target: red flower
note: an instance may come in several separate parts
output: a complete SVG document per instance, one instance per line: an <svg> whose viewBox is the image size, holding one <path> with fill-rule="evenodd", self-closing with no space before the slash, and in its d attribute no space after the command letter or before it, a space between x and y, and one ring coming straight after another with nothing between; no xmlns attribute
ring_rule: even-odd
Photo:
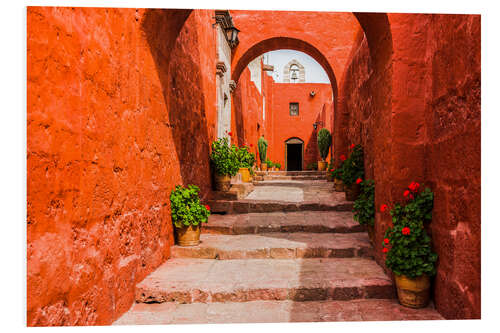
<svg viewBox="0 0 500 333"><path fill-rule="evenodd" d="M414 198L413 194L410 194L410 199L414 199Z"/></svg>
<svg viewBox="0 0 500 333"><path fill-rule="evenodd" d="M402 230L402 234L405 235L409 235L411 231L409 227L404 227Z"/></svg>
<svg viewBox="0 0 500 333"><path fill-rule="evenodd" d="M250 147L253 147L253 144L250 144Z"/></svg>
<svg viewBox="0 0 500 333"><path fill-rule="evenodd" d="M356 184L360 184L362 181L361 177L360 179L359 177L356 181Z"/></svg>
<svg viewBox="0 0 500 333"><path fill-rule="evenodd" d="M228 132L228 135L231 136L232 136L232 132Z"/></svg>
<svg viewBox="0 0 500 333"><path fill-rule="evenodd" d="M420 184L416 182L412 182L409 186L408 188L412 191L415 191L413 192L417 191L420 185Z"/></svg>
<svg viewBox="0 0 500 333"><path fill-rule="evenodd" d="M385 204L382 204L380 207L380 211L383 212L389 207Z"/></svg>
<svg viewBox="0 0 500 333"><path fill-rule="evenodd" d="M404 196L407 197L410 193L411 192L407 190L404 192Z"/></svg>
<svg viewBox="0 0 500 333"><path fill-rule="evenodd" d="M209 205L205 205L205 207L209 212L210 210L210 206Z"/></svg>
<svg viewBox="0 0 500 333"><path fill-rule="evenodd" d="M383 253L387 253L388 252L388 248L384 247L382 251Z"/></svg>
<svg viewBox="0 0 500 333"><path fill-rule="evenodd" d="M351 144L350 147L350 149L353 149L355 146L355 144Z"/></svg>
<svg viewBox="0 0 500 333"><path fill-rule="evenodd" d="M341 154L343 155L340 155L340 159L341 161L345 161L346 159L345 155Z"/></svg>
<svg viewBox="0 0 500 333"><path fill-rule="evenodd" d="M388 245L389 244L389 240L390 239L386 238L384 240L385 245Z"/></svg>

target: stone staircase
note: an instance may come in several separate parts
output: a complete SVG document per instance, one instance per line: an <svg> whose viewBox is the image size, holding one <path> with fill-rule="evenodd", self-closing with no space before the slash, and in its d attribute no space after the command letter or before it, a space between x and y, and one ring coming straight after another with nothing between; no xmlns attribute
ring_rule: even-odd
<svg viewBox="0 0 500 333"><path fill-rule="evenodd" d="M342 195L332 190L332 184L320 179L308 180L278 179L288 185L258 185L245 199L231 200L215 199L209 204L226 215L213 214L202 228L201 244L193 247L174 246L171 251L172 257L136 286L135 305L114 324L215 323L236 322L328 321L337 320L372 320L376 318L389 318L382 320L415 319L443 319L431 308L421 312L400 307L395 299L395 289L391 280L374 260L368 236L353 218L351 211L352 203L345 202ZM280 173L279 177L301 177L301 174L288 175ZM293 195L288 195L292 189L297 192ZM263 179L255 182L275 181Z"/></svg>

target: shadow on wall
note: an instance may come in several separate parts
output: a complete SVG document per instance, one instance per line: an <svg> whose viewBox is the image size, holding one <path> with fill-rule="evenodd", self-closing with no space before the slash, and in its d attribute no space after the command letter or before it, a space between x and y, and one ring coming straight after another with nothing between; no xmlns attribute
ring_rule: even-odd
<svg viewBox="0 0 500 333"><path fill-rule="evenodd" d="M165 103L167 107L165 111L164 130L167 131L171 130L181 174L183 185L195 184L200 187L202 196L206 196L210 190L209 146L210 140L208 133L204 85L203 68L200 41L205 36L199 36L199 30L197 30L197 14L191 10L159 9L148 9L141 24L153 57L161 85ZM165 141L166 145L171 143Z"/></svg>
<svg viewBox="0 0 500 333"><path fill-rule="evenodd" d="M242 100L242 90L241 85L237 85L237 86L233 94L232 100L234 113L232 115L235 119L236 137L238 146L242 146L245 142L246 133L245 128L245 123L243 115Z"/></svg>

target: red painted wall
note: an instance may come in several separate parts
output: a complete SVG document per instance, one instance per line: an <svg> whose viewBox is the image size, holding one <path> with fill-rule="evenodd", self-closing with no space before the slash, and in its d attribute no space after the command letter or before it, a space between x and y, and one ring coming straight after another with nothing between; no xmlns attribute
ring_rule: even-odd
<svg viewBox="0 0 500 333"><path fill-rule="evenodd" d="M439 256L438 271L434 286L434 296L437 310L448 319L480 318L480 26L480 16L471 15L415 15L389 14L394 53L388 64L373 58L374 49L381 44L360 36L347 68L340 90L341 99L339 112L349 116L340 118L336 126L346 126L344 131L347 139L343 141L344 148L350 142L363 144L365 151L367 176L376 181L376 206L400 200L405 186L413 180L425 183L435 192L434 216L429 228L432 235L434 247ZM389 214L376 214L376 258L381 265L384 259L380 251L383 233L390 222ZM388 101L393 111L387 112Z"/></svg>
<svg viewBox="0 0 500 333"><path fill-rule="evenodd" d="M170 216L169 195L175 184L195 183L201 186L205 195L209 187L208 150L209 141L214 137L215 115L215 36L211 26L213 11L75 8L28 7L27 14L27 325L96 325L109 324L132 305L135 284L169 257L169 248L173 241Z"/></svg>

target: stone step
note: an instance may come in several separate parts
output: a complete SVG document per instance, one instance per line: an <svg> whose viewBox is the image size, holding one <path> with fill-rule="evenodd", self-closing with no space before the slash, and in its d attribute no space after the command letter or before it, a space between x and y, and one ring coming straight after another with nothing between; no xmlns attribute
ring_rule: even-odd
<svg viewBox="0 0 500 333"><path fill-rule="evenodd" d="M390 279L373 260L362 258L332 258L320 259L263 259L241 260L177 259L168 260L136 286L135 300L139 303L161 303L166 302L189 303L242 302L264 300L282 300L305 301L364 299L374 298L381 299L395 297L395 290Z"/></svg>
<svg viewBox="0 0 500 333"><path fill-rule="evenodd" d="M336 258L364 257L373 258L373 251L367 233L328 234L298 233L277 233L234 235L223 235L205 234L201 235L201 243L197 246L172 246L171 251L172 258L194 258L227 260L228 259L284 259L307 258Z"/></svg>
<svg viewBox="0 0 500 333"><path fill-rule="evenodd" d="M365 228L353 219L353 213L349 211L341 212L334 212L308 211L306 212L299 211L293 212L256 213L223 215L215 214L209 216L208 222L202 225L202 233L227 234L231 235L244 234L255 234L281 232L334 233L350 233L363 232Z"/></svg>
<svg viewBox="0 0 500 333"><path fill-rule="evenodd" d="M181 304L170 302L157 304L135 303L130 310L113 323L113 325L154 325L177 324L196 324L249 323L303 322L367 321L390 321L413 320L445 320L437 311L432 304L423 309L413 309L401 306L396 299L359 299L347 301L308 301L304 302L286 301L259 301L241 302Z"/></svg>
<svg viewBox="0 0 500 333"><path fill-rule="evenodd" d="M317 171L314 170L310 171L256 171L255 174L256 175L260 176L265 175L286 176L291 176L312 175L326 175L326 171Z"/></svg>
<svg viewBox="0 0 500 333"><path fill-rule="evenodd" d="M253 213L276 212L314 211L352 211L353 203L344 200L340 201L340 200L328 202L309 201L293 202L282 201L262 200L254 200L244 199L242 200L209 200L208 203L210 205L212 213L223 213L232 214Z"/></svg>
<svg viewBox="0 0 500 333"><path fill-rule="evenodd" d="M327 180L326 175L316 175L286 176L285 176L263 175L265 176L255 176L254 179L254 183L256 182L270 180Z"/></svg>
<svg viewBox="0 0 500 333"><path fill-rule="evenodd" d="M263 181L256 181L252 184L255 186L272 186L289 187L308 188L315 189L313 188L330 189L332 187L331 183L324 180L309 180L305 181L301 180L267 180Z"/></svg>

